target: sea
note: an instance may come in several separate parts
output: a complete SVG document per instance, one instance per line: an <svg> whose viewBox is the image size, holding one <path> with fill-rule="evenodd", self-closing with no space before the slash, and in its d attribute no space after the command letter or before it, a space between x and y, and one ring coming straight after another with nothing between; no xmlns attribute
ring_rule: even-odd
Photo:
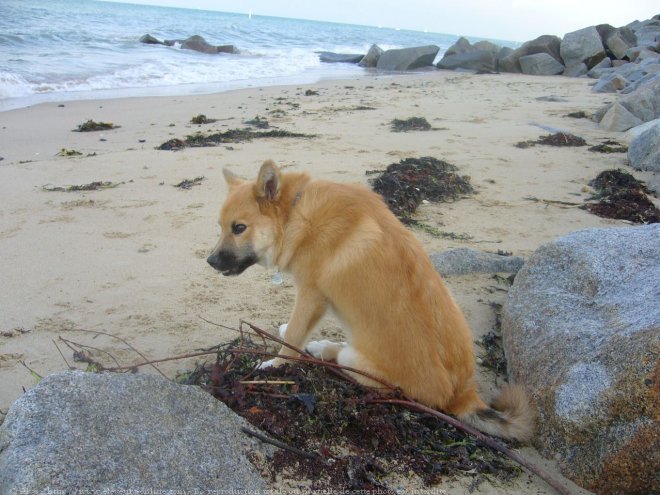
<svg viewBox="0 0 660 495"><path fill-rule="evenodd" d="M254 15L250 12L234 13L141 5L92 0L0 0L0 111L51 101L141 96L201 94L258 86L313 83L323 79L353 78L368 71L353 64L321 63L318 52L351 53L366 53L372 44L388 49L434 44L440 47L438 58L458 39L458 35ZM198 34L214 45L235 44L240 54L207 54L183 49L179 46L148 45L138 41L147 33L161 40L178 40ZM501 45L515 47L518 43L494 40ZM467 38L474 42L481 38Z"/></svg>

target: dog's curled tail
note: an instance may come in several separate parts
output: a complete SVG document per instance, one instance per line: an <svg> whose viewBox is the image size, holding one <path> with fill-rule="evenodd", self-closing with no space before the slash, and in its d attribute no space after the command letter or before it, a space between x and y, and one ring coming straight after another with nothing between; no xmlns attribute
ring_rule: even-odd
<svg viewBox="0 0 660 495"><path fill-rule="evenodd" d="M529 404L527 396L522 388L512 385L504 385L489 407L458 415L459 419L483 432L503 438L514 440L524 443L530 440L534 431L535 416Z"/></svg>

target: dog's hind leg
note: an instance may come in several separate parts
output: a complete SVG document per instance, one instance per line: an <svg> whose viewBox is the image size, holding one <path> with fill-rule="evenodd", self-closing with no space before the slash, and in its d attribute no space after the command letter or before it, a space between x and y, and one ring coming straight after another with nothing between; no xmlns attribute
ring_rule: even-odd
<svg viewBox="0 0 660 495"><path fill-rule="evenodd" d="M280 335L282 335L285 342L299 349L303 348L316 324L326 311L327 307L327 300L318 290L306 287L298 287L295 306L293 313L288 324L284 330L280 326ZM283 358L288 356L297 357L298 353L290 348L283 345L278 355L281 356L262 363L260 367L263 368L280 366L287 361Z"/></svg>
<svg viewBox="0 0 660 495"><path fill-rule="evenodd" d="M335 361L339 364L346 367L362 371L376 378L380 377L381 374L376 366L371 363L369 359L354 347L346 343L338 343L325 340L320 341L313 341L308 344L307 349L315 358L327 361ZM383 388L383 384L364 375L356 372L347 371L345 372L362 385L374 388Z"/></svg>

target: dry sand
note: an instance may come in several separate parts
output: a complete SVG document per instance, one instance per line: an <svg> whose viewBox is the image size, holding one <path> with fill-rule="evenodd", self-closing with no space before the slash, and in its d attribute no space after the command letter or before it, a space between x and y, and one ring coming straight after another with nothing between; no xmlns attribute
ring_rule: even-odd
<svg viewBox="0 0 660 495"><path fill-rule="evenodd" d="M122 338L149 358L177 355L226 341L234 335L199 318L235 327L242 318L271 331L287 320L293 304L294 288L288 276L281 287L271 284L272 273L255 266L239 277L225 278L209 268L204 260L218 237L217 213L227 190L222 177L223 166L251 179L264 159L271 158L291 170L308 170L314 177L346 182L367 183L366 171L380 169L405 157L433 156L457 165L461 174L469 175L478 194L449 204L425 204L419 210L419 219L441 231L470 236L470 240L441 239L419 230L415 231L430 253L462 246L527 256L545 242L582 228L626 225L623 221L603 220L581 209L533 201L525 198L581 203L589 194L587 183L603 170L625 166L625 154L596 154L584 148L518 147L513 144L549 133L538 125L570 131L593 145L620 135L602 132L591 120L564 117L573 110L595 111L613 96L591 95L588 80L514 75L471 75L444 71L401 76L373 76L347 81L325 81L314 85L250 89L203 96L142 98L51 103L1 113L0 210L0 408L4 413L15 399L36 383L27 366L41 376L66 369L73 356L60 337L106 351L124 365L142 359L119 340L87 333L80 330L106 332ZM174 152L155 150L160 143L196 132L239 128L257 115L267 119L274 128L317 135L310 139L272 139ZM447 283L464 310L476 337L493 328L495 314L490 303L503 303L507 287L486 274L447 278ZM427 132L392 133L389 126L393 118L425 117L435 129ZM96 181L113 181L118 187L92 192L47 192L42 187L78 185ZM83 133L71 131L89 118L122 126L110 131ZM543 483L521 476L518 493L550 493ZM341 327L329 317L321 323L318 333L340 339ZM195 363L178 361L159 366L169 376ZM207 179L187 191L172 187L175 183L200 176ZM466 493L470 479L440 487L452 494ZM481 484L479 493L512 493L512 488ZM189 123L199 113L219 121L200 126ZM480 379L486 392L493 387L495 379L486 371ZM57 156L62 147L84 153L78 157ZM107 365L114 364L108 355L93 351ZM561 101L539 101L550 95ZM524 453L538 459L530 447ZM305 95L310 88L319 94Z"/></svg>

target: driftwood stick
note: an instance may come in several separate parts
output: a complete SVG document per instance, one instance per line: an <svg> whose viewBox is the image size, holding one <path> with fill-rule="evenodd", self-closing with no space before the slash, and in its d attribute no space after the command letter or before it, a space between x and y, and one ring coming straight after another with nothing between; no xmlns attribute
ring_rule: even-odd
<svg viewBox="0 0 660 495"><path fill-rule="evenodd" d="M271 444L279 448L293 452L297 454L306 458L317 460L323 463L324 465L329 466L328 460L318 454L304 451L286 444L277 440L272 439L265 436L257 432L251 430L245 427L241 427L241 431L248 435L256 438L263 442Z"/></svg>

